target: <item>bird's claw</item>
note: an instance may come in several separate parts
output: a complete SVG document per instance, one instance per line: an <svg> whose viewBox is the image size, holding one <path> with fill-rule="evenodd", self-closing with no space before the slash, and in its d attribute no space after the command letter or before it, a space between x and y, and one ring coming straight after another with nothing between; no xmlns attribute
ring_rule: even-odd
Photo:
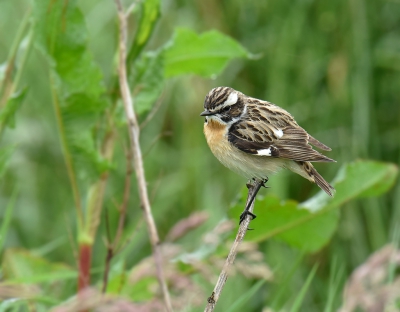
<svg viewBox="0 0 400 312"><path fill-rule="evenodd" d="M245 210L245 212L244 210L240 216L240 220L239 225L245 220L248 215L250 215L252 219L250 220L254 220L256 217L256 215L251 212L247 210Z"/></svg>

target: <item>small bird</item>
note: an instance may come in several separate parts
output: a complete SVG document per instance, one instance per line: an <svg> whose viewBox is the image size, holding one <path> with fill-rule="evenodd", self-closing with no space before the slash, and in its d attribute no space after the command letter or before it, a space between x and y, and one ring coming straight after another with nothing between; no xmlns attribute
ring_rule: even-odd
<svg viewBox="0 0 400 312"><path fill-rule="evenodd" d="M204 99L204 110L200 115L205 116L204 131L207 142L212 152L220 162L228 168L250 180L255 179L267 181L269 175L277 172L282 168L288 169L315 183L330 196L333 196L335 190L316 170L310 162L336 162L314 150L311 145L325 151L330 151L331 149L307 133L303 128L299 126L290 113L270 102L250 97L229 87L218 87L211 90Z"/></svg>

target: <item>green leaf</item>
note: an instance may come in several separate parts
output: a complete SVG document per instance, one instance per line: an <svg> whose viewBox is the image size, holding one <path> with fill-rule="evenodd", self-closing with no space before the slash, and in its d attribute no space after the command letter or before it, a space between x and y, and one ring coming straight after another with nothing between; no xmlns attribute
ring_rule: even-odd
<svg viewBox="0 0 400 312"><path fill-rule="evenodd" d="M136 301L145 301L150 300L154 298L154 288L157 287L157 279L154 277L150 276L146 276L141 279L133 284L128 285L131 287L123 289L123 294L128 295L131 300Z"/></svg>
<svg viewBox="0 0 400 312"><path fill-rule="evenodd" d="M221 73L229 61L235 58L247 58L252 56L237 41L217 31L213 30L199 35L191 30L182 28L178 28L171 43L165 48L165 73L166 77L170 77L185 74L196 74L205 77L213 77Z"/></svg>
<svg viewBox="0 0 400 312"><path fill-rule="evenodd" d="M26 87L16 92L9 98L4 108L0 113L0 128L3 128L7 126L11 128L15 128L15 115L17 111L21 106L26 96L28 88Z"/></svg>
<svg viewBox="0 0 400 312"><path fill-rule="evenodd" d="M133 283L129 281L129 277L126 272L122 272L118 275L114 275L110 280L107 289L107 293L114 294L123 295L127 297L134 301L147 301L153 299L155 295L154 290L157 286L157 278L153 276L144 276L138 280Z"/></svg>
<svg viewBox="0 0 400 312"><path fill-rule="evenodd" d="M336 189L336 193L333 198L326 196L322 190L314 197L301 204L301 206L310 210L311 211L317 211L322 209L333 208L340 206L349 201L356 198L375 197L387 192L395 183L398 173L398 167L394 164L375 161L360 160L347 164L342 167L335 178L333 183Z"/></svg>
<svg viewBox="0 0 400 312"><path fill-rule="evenodd" d="M117 262L113 264L109 272L109 280L107 286L107 293L112 294L120 294L122 289L124 289L124 288L128 281L128 275L126 271L125 270L125 262L123 261L117 261Z"/></svg>
<svg viewBox="0 0 400 312"><path fill-rule="evenodd" d="M73 163L77 170L80 178L96 179L108 166L100 155L96 140L96 134L93 130L98 123L108 104L104 97L105 93L102 74L87 47L88 43L87 32L84 16L79 9L75 0L66 1L36 0L34 9L36 38L38 47L47 57L51 66L52 76L51 81L55 96L56 113L60 113L62 119L59 126L62 132L61 136L66 138L67 153L71 154Z"/></svg>
<svg viewBox="0 0 400 312"><path fill-rule="evenodd" d="M135 112L140 115L149 111L161 94L163 89L164 81L164 71L163 52L149 52L142 55L134 64L132 74L132 84L134 87Z"/></svg>
<svg viewBox="0 0 400 312"><path fill-rule="evenodd" d="M13 299L7 299L0 302L0 312L12 312L25 311L28 309L26 300L15 298L11 298Z"/></svg>
<svg viewBox="0 0 400 312"><path fill-rule="evenodd" d="M20 249L7 249L5 252L2 267L5 278L8 282L17 283L22 283L56 282L77 277L77 271L61 263L52 263L43 258L33 254L26 250Z"/></svg>
<svg viewBox="0 0 400 312"><path fill-rule="evenodd" d="M306 209L302 209L296 201L292 200L283 201L273 195L268 195L261 199L257 199L255 210L257 217L251 224L251 227L256 229L253 231L249 231L246 235L246 239L259 242L266 240L271 237L275 237L277 240L285 242L292 246L308 252L316 251L326 244L336 229L339 215L337 210L330 211L323 214L319 214L313 213ZM239 207L235 206L233 215L237 218L240 213L239 211L243 209L244 205L239 205Z"/></svg>
<svg viewBox="0 0 400 312"><path fill-rule="evenodd" d="M134 40L130 51L127 60L128 64L132 64L145 46L150 38L156 24L160 16L160 0L147 0L140 2L140 9L141 13L139 22Z"/></svg>
<svg viewBox="0 0 400 312"><path fill-rule="evenodd" d="M85 102L80 105L91 106L91 113L101 112L105 104L101 97L105 91L102 79L102 74L99 67L95 63L92 55L88 50L87 46L88 42L85 20L83 15L76 4L76 0L70 0L67 2L55 2L51 0L35 0L35 14L34 14L36 21L35 25L38 47L45 53L52 65L57 80L56 85L62 101L61 105L69 106L66 100L72 97L84 97ZM94 112L93 107L98 107ZM94 103L88 103L88 101L94 101Z"/></svg>
<svg viewBox="0 0 400 312"><path fill-rule="evenodd" d="M330 239L336 228L338 220L338 207L351 200L368 196L378 196L389 190L394 183L398 173L397 165L373 161L360 161L342 166L334 183L336 190L335 198L331 198L322 191L309 200L301 204L291 200L283 201L272 195L268 195L262 199L257 199L255 210L257 217L252 223L252 227L257 230L246 233L246 239L258 242L274 237L291 245L307 252L315 252L324 246ZM230 216L237 218L243 209L247 193L243 192L241 200L230 212Z"/></svg>

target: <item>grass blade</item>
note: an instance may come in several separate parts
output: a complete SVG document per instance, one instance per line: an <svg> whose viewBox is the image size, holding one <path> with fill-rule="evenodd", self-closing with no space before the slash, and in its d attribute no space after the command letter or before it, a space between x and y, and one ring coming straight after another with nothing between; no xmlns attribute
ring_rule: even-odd
<svg viewBox="0 0 400 312"><path fill-rule="evenodd" d="M296 298L294 303L290 311L293 312L298 312L303 301L307 291L315 275L318 265L314 265L314 266L307 278L307 279Z"/></svg>
<svg viewBox="0 0 400 312"><path fill-rule="evenodd" d="M227 312L242 311L244 311L240 309L246 302L250 300L255 293L266 283L266 280L260 280L255 284L246 292L233 303L229 310L227 310Z"/></svg>
<svg viewBox="0 0 400 312"><path fill-rule="evenodd" d="M337 292L340 287L340 283L342 278L344 274L344 268L345 267L341 266L339 268L338 259L335 257L331 266L331 268L329 276L330 276L328 290L328 297L324 311L325 312L331 312L335 311L334 308L334 303Z"/></svg>

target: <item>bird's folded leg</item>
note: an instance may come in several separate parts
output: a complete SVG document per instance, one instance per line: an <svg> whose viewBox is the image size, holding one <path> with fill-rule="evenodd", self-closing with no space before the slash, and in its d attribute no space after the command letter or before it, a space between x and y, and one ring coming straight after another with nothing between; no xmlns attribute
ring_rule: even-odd
<svg viewBox="0 0 400 312"><path fill-rule="evenodd" d="M256 179L252 179L253 184L250 181L246 184L248 188L249 191L246 206L240 217L239 225L245 220L248 215L252 217L252 220L256 218L256 215L250 211L249 210L253 203L257 194L261 187L261 185L265 187L265 183L269 180L268 179L260 180Z"/></svg>

